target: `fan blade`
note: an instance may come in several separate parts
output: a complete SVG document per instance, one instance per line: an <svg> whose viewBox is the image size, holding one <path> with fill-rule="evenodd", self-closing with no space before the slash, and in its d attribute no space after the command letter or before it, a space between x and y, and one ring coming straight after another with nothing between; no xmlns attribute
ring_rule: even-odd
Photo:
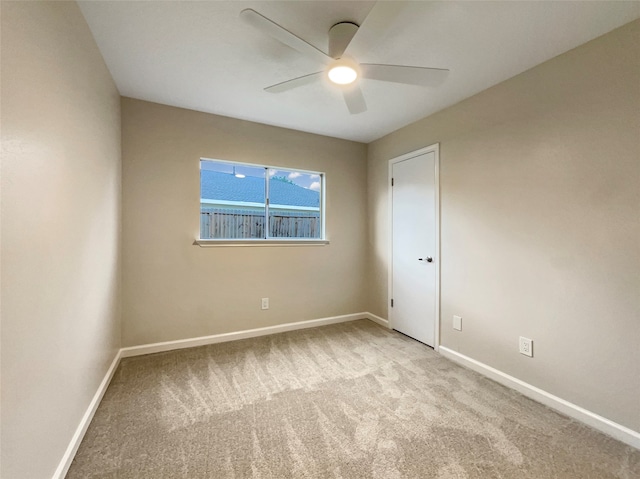
<svg viewBox="0 0 640 479"><path fill-rule="evenodd" d="M377 42L381 41L384 37L387 30L404 7L406 2L402 1L378 1L371 10L345 50L343 54L355 58L360 58Z"/></svg>
<svg viewBox="0 0 640 479"><path fill-rule="evenodd" d="M359 86L352 86L347 88L343 89L343 94L345 102L351 114L358 114L363 112L367 110L366 103L362 91Z"/></svg>
<svg viewBox="0 0 640 479"><path fill-rule="evenodd" d="M397 65L375 64L360 64L362 77L370 79L398 83L416 85L435 87L442 83L446 78L449 72L449 69L444 69Z"/></svg>
<svg viewBox="0 0 640 479"><path fill-rule="evenodd" d="M264 90L271 93L279 93L303 86L314 82L320 79L323 72L318 72L309 74L266 87Z"/></svg>
<svg viewBox="0 0 640 479"><path fill-rule="evenodd" d="M241 18L254 27L279 41L284 44L296 50L301 53L308 55L321 62L328 65L333 59L314 46L290 32L274 22L255 11L251 9L246 9L241 12Z"/></svg>

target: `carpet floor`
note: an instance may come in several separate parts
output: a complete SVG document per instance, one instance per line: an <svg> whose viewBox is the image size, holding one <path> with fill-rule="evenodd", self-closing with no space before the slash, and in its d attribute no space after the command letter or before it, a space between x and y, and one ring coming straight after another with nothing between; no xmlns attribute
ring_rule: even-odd
<svg viewBox="0 0 640 479"><path fill-rule="evenodd" d="M99 407L70 468L66 479L111 478L235 478L276 479L325 478L436 478L575 479L640 478L640 452L449 361L422 344L366 320L189 349L123 359Z"/></svg>

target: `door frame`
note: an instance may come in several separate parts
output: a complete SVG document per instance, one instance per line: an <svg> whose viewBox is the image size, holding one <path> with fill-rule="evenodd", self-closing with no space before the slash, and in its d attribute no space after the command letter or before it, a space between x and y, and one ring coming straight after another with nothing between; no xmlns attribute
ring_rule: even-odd
<svg viewBox="0 0 640 479"><path fill-rule="evenodd" d="M440 276L441 272L440 263L440 196L439 173L440 167L439 142L431 145L393 158L388 161L388 177L387 181L388 189L388 267L387 271L388 281L387 314L389 321L389 327L393 329L393 323L391 317L391 302L393 286L393 192L391 184L394 164L425 154L433 152L435 156L434 189L435 187L435 251L434 255L436 268L435 289L434 350L439 352L440 340Z"/></svg>

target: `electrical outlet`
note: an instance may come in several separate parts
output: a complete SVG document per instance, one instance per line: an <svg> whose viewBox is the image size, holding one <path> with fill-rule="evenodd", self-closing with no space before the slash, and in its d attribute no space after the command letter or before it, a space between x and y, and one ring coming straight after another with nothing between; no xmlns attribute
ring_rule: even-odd
<svg viewBox="0 0 640 479"><path fill-rule="evenodd" d="M262 298L261 303L261 308L262 310L266 310L269 309L269 298Z"/></svg>
<svg viewBox="0 0 640 479"><path fill-rule="evenodd" d="M522 337L523 336L519 337L519 352L524 355L531 357L533 357L533 340L528 338Z"/></svg>
<svg viewBox="0 0 640 479"><path fill-rule="evenodd" d="M453 329L459 331L461 331L462 327L462 317L454 315L453 318Z"/></svg>

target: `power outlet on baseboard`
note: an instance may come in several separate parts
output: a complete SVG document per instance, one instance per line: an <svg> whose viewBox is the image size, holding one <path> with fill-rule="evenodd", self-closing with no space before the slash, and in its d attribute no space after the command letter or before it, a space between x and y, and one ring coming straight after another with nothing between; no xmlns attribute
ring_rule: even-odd
<svg viewBox="0 0 640 479"><path fill-rule="evenodd" d="M459 331L463 330L462 329L462 317L460 316L454 315L453 318L453 329Z"/></svg>
<svg viewBox="0 0 640 479"><path fill-rule="evenodd" d="M525 337L520 336L519 339L519 352L524 355L529 357L533 357L533 340Z"/></svg>
<svg viewBox="0 0 640 479"><path fill-rule="evenodd" d="M269 298L262 298L261 301L261 309L264 310L268 310L269 308Z"/></svg>

